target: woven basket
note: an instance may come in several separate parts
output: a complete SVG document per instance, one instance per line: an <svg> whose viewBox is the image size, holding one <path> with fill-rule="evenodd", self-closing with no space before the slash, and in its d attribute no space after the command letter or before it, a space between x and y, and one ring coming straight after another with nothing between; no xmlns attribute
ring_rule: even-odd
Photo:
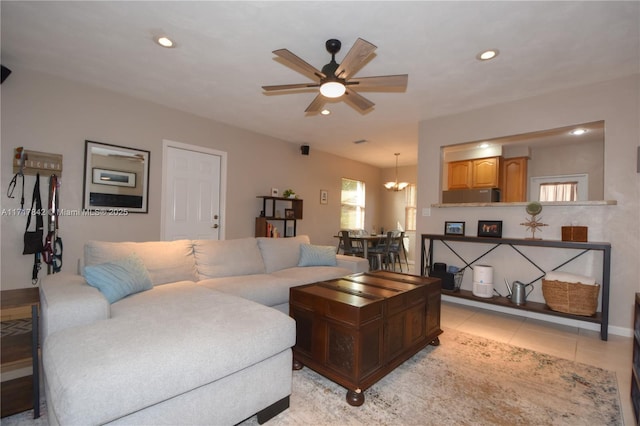
<svg viewBox="0 0 640 426"><path fill-rule="evenodd" d="M579 283L570 283L562 281L547 280L542 279L542 291L546 302L550 309L555 311L584 316L591 316L596 314L600 285L590 285Z"/></svg>

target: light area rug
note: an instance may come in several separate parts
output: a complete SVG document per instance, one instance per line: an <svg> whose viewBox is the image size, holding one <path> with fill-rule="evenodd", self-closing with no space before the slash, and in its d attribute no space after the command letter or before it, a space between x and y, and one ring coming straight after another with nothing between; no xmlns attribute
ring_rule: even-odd
<svg viewBox="0 0 640 426"><path fill-rule="evenodd" d="M616 376L613 372L447 329L440 337L441 345L427 347L365 391L365 403L359 407L349 406L345 400L345 389L306 367L293 373L293 389L290 408L273 419L267 424L280 425L590 425L623 425L623 418ZM242 426L258 424L254 417L244 422Z"/></svg>
<svg viewBox="0 0 640 426"><path fill-rule="evenodd" d="M622 425L623 421L617 380L613 372L448 329L440 336L441 346L429 346L410 359L365 391L365 403L359 407L351 407L345 400L346 390L308 368L293 372L293 389L290 408L271 420L268 425L513 425ZM2 419L2 425L38 426L47 424L44 403L41 410L44 416L33 421L31 411ZM256 416L243 421L242 426L257 425Z"/></svg>

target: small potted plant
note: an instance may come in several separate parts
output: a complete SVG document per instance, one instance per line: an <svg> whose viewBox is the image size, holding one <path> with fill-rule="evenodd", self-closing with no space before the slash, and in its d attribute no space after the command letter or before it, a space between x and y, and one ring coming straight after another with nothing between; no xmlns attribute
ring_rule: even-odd
<svg viewBox="0 0 640 426"><path fill-rule="evenodd" d="M297 198L296 194L295 193L292 189L286 189L283 193L283 197L285 198L289 198L294 199L292 198Z"/></svg>

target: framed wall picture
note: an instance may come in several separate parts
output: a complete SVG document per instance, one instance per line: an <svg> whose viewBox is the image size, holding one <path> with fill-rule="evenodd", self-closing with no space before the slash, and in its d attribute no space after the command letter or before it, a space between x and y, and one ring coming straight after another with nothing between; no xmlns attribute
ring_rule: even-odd
<svg viewBox="0 0 640 426"><path fill-rule="evenodd" d="M447 235L453 235L464 236L465 234L465 222L453 221L446 221L445 223L445 227L444 234Z"/></svg>
<svg viewBox="0 0 640 426"><path fill-rule="evenodd" d="M478 222L478 226L477 237L486 237L501 238L502 234L502 221L490 221L480 220Z"/></svg>
<svg viewBox="0 0 640 426"><path fill-rule="evenodd" d="M271 188L271 196L274 197L279 197L279 189L277 188Z"/></svg>
<svg viewBox="0 0 640 426"><path fill-rule="evenodd" d="M135 188L136 186L136 173L130 172L125 172L114 170L109 170L98 168L93 168L93 177L92 184L119 186Z"/></svg>
<svg viewBox="0 0 640 426"><path fill-rule="evenodd" d="M328 191L326 190L320 190L320 204L328 204Z"/></svg>

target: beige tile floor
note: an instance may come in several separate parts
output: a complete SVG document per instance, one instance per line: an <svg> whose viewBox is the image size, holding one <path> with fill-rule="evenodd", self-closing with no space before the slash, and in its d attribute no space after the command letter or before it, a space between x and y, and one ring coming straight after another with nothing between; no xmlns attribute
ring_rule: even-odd
<svg viewBox="0 0 640 426"><path fill-rule="evenodd" d="M599 332L522 317L449 302L443 300L441 314L441 327L445 331L450 328L494 340L606 369L615 372L618 382L625 425L635 424L630 397L632 354L632 338L608 334L608 341L600 340Z"/></svg>

